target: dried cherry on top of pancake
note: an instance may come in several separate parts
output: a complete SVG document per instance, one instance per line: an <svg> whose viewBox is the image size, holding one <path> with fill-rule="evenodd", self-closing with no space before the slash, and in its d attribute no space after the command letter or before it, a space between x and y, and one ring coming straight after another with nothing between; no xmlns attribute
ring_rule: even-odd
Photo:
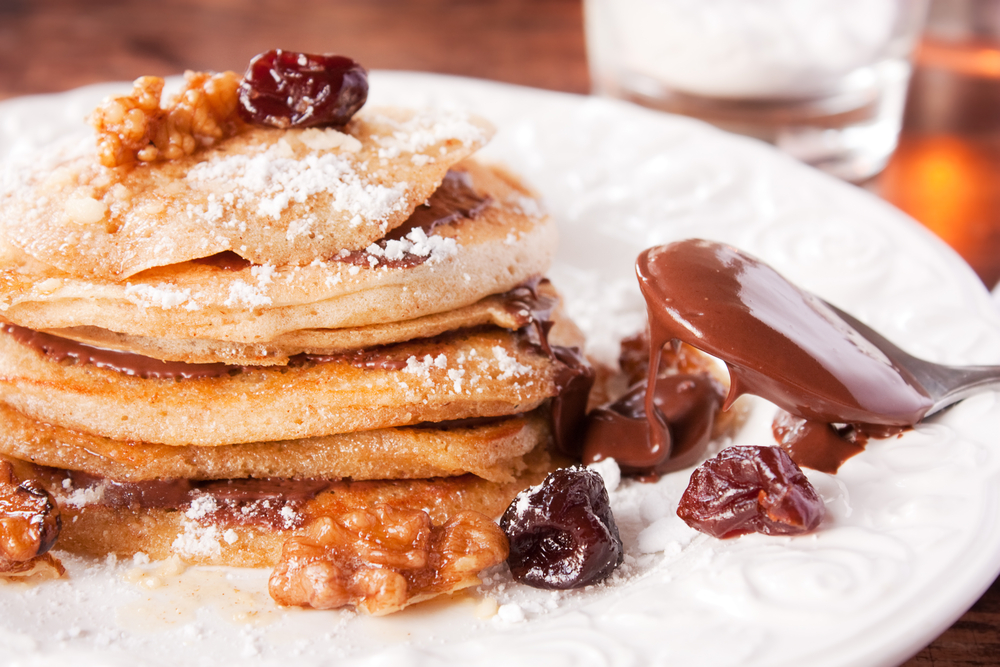
<svg viewBox="0 0 1000 667"><path fill-rule="evenodd" d="M255 56L251 61L239 88L239 115L247 122L284 128L344 125L366 102L368 90L367 71L359 64L344 56L306 54L275 49Z"/></svg>
<svg viewBox="0 0 1000 667"><path fill-rule="evenodd" d="M773 535L792 535L810 532L818 526L824 516L825 506L813 486L784 450L779 447L735 446L727 448L695 470L680 501L677 513L690 527L717 538L729 538L752 532Z"/></svg>
<svg viewBox="0 0 1000 667"><path fill-rule="evenodd" d="M541 485L521 491L505 512L499 524L511 543L508 562L512 575L516 580L538 588L557 589L577 588L603 581L622 563L624 555L622 542L610 507L608 495L600 474L579 466L559 469L548 475Z"/></svg>

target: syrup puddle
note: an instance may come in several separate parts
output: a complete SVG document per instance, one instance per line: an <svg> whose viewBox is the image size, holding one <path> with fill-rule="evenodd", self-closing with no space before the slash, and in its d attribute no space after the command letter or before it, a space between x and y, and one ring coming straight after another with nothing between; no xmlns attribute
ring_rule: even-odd
<svg viewBox="0 0 1000 667"><path fill-rule="evenodd" d="M498 606L495 599L479 595L469 589L419 603L389 616L370 617L347 610L320 611L278 607L266 592L269 570L190 566L176 557L164 561L134 564L122 574L121 580L141 595L130 602L116 608L116 622L123 631L153 634L200 626L214 618L222 620L226 625L242 627L248 630L266 628L270 635L287 643L321 634L335 633L350 621L359 635L376 641L407 642L453 625L466 626L487 621L495 615ZM279 623L293 618L293 623Z"/></svg>
<svg viewBox="0 0 1000 667"><path fill-rule="evenodd" d="M180 625L195 622L204 611L214 611L216 616L233 624L257 627L267 626L281 618L283 612L267 594L267 578L270 572L263 570L188 566L177 557L165 561L136 565L125 572L122 579L142 594L140 598L117 608L116 619L120 628L132 631L149 633L172 629Z"/></svg>

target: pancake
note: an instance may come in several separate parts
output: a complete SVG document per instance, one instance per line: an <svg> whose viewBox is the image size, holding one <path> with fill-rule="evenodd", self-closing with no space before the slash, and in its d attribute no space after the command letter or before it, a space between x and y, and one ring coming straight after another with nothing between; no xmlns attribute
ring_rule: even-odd
<svg viewBox="0 0 1000 667"><path fill-rule="evenodd" d="M9 242L0 244L0 314L8 321L39 331L76 327L95 327L124 334L169 339L206 339L257 344L267 343L286 333L317 329L336 329L375 326L408 321L469 306L489 296L507 291L533 276L543 275L550 264L556 241L555 227L526 188L501 169L466 162L456 170L469 175L471 189L489 203L473 219L462 217L439 226L422 246L411 249L427 253L425 262L401 267L381 262L382 257L369 254L359 263L331 260L329 255L318 255L306 266L266 263L232 270L198 262L187 262L145 271L124 281L80 277L41 263Z"/></svg>
<svg viewBox="0 0 1000 667"><path fill-rule="evenodd" d="M258 366L287 364L290 357L301 354L330 355L388 345L396 342L433 337L449 331L486 326L494 326L514 330L524 326L528 323L515 291L489 296L469 306L403 321L337 329L308 329L283 333L264 343L245 343L207 339L177 339L123 334L96 327L74 327L44 331L59 337L102 348L134 353L163 360L190 363L221 363ZM555 291L546 283L539 286L539 291L555 298Z"/></svg>
<svg viewBox="0 0 1000 667"><path fill-rule="evenodd" d="M158 561L176 555L193 564L267 568L277 563L283 543L291 536L304 534L307 526L317 519L383 503L400 509L425 510L435 524L441 524L461 511L473 510L492 518L499 515L519 491L542 480L552 464L543 454L513 480L505 483L489 482L473 475L410 480L352 481L332 482L307 500L292 496L278 485L268 488L268 482L244 484L257 499L228 501L223 493L207 502L208 495L197 490L166 506L107 504L88 500L87 487L79 488L65 482L71 477L55 469L36 469L31 475L48 489L59 503L64 521L57 548L70 553L101 558L111 554L127 558L141 552Z"/></svg>
<svg viewBox="0 0 1000 667"><path fill-rule="evenodd" d="M548 413L542 408L523 415L473 422L457 422L372 430L304 439L207 447L159 445L134 441L122 441L54 426L30 418L0 402L0 455L49 467L81 472L127 483L162 479L301 478L370 480L445 477L470 473L490 482L509 483L528 466L524 457L551 439Z"/></svg>
<svg viewBox="0 0 1000 667"><path fill-rule="evenodd" d="M229 250L256 264L305 265L343 250L361 250L399 225L436 190L448 168L486 143L493 131L487 122L463 114L387 108L363 111L342 128L279 129L253 126L232 137L187 156L129 168L109 168L98 163L94 144L60 146L25 165L13 165L0 183L0 226L8 242L45 264L73 274L121 281L149 268L173 265Z"/></svg>
<svg viewBox="0 0 1000 667"><path fill-rule="evenodd" d="M559 366L520 334L501 329L459 331L436 338L411 341L379 350L366 367L341 358L277 367L230 369L213 367L209 377L137 377L92 364L62 364L18 340L9 328L0 333L0 393L7 404L40 421L120 440L135 440L172 445L211 446L301 438L422 423L515 414L532 410L559 392L555 379ZM200 366L189 365L194 373Z"/></svg>

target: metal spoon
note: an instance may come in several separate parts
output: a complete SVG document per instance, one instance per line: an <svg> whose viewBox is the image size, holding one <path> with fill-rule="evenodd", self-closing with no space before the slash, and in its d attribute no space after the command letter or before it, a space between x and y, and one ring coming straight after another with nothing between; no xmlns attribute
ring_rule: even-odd
<svg viewBox="0 0 1000 667"><path fill-rule="evenodd" d="M909 372L922 387L934 402L924 415L925 418L973 394L990 389L1000 389L1000 366L951 366L929 362L911 355L901 349L874 330L842 310L828 303L830 307L838 316L879 349L897 366Z"/></svg>

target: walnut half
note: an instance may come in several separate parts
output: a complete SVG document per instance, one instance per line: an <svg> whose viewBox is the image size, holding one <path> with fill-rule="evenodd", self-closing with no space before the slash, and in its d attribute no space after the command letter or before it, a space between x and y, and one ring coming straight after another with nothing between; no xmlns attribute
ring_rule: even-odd
<svg viewBox="0 0 1000 667"><path fill-rule="evenodd" d="M164 85L163 78L149 76L141 77L134 82L132 94L108 99L95 109L89 120L97 132L98 155L102 165L111 168L132 163L174 159L194 153L199 147L225 138L238 132L243 125L237 114L239 75L229 71L217 74L187 71L182 89L161 108L161 96Z"/></svg>
<svg viewBox="0 0 1000 667"><path fill-rule="evenodd" d="M62 564L47 553L58 537L61 527L61 520L58 507L50 494L30 480L19 482L10 463L6 461L0 461L0 577L19 576L36 573L41 570L54 569L60 576L63 572Z"/></svg>
<svg viewBox="0 0 1000 667"><path fill-rule="evenodd" d="M473 511L460 512L442 526L434 527L427 512L376 505L370 510L360 510L333 517L323 517L310 524L305 535L288 539L284 544L282 556L269 581L270 594L279 604L328 609L351 605L372 615L385 615L434 596L478 584L478 572L506 559L508 552L507 538L487 516Z"/></svg>

